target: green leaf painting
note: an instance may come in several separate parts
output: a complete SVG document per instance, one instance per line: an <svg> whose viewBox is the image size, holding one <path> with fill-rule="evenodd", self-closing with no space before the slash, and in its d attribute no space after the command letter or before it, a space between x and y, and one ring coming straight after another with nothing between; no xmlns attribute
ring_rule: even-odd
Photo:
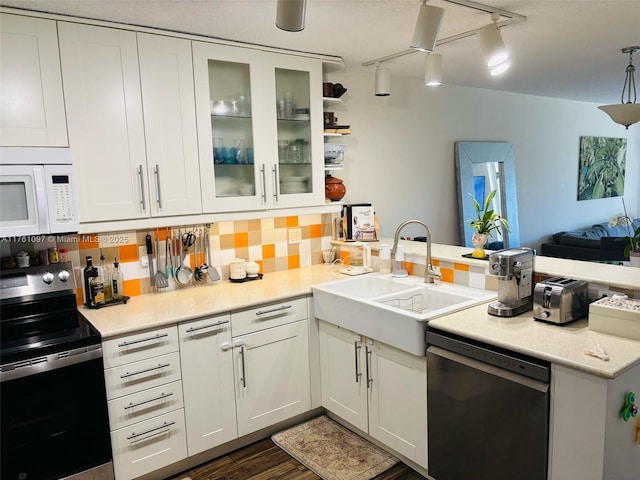
<svg viewBox="0 0 640 480"><path fill-rule="evenodd" d="M584 200L606 198L624 195L624 182L626 162L626 153L627 139L623 138L595 137L581 137L580 142L579 172L578 183L578 200Z"/></svg>

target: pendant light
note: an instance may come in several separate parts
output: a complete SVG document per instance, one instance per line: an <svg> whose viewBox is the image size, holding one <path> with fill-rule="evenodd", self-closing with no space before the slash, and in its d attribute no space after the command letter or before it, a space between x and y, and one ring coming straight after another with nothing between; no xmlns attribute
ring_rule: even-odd
<svg viewBox="0 0 640 480"><path fill-rule="evenodd" d="M303 30L305 25L305 18L306 0L277 0L276 13L276 19L275 23L278 28L285 31L294 32L298 32Z"/></svg>
<svg viewBox="0 0 640 480"><path fill-rule="evenodd" d="M607 113L614 122L625 126L626 130L631 125L640 121L640 104L636 104L636 90L634 74L635 70L632 57L634 52L640 50L640 46L632 46L621 49L622 53L629 54L629 63L626 69L626 74L621 97L621 104L616 104L599 106L598 108Z"/></svg>
<svg viewBox="0 0 640 480"><path fill-rule="evenodd" d="M375 96L390 96L391 72L389 69L377 65L375 72Z"/></svg>
<svg viewBox="0 0 640 480"><path fill-rule="evenodd" d="M425 63L425 73L424 84L427 86L437 86L442 84L442 55L438 54L431 53L426 56Z"/></svg>
<svg viewBox="0 0 640 480"><path fill-rule="evenodd" d="M491 15L492 23L480 29L476 34L487 66L491 68L503 63L509 58L509 53L504 43L496 22L499 18L499 14L494 13Z"/></svg>
<svg viewBox="0 0 640 480"><path fill-rule="evenodd" d="M435 48L438 34L444 14L444 9L428 5L426 0L422 0L419 10L418 16L412 40L411 39L410 48L423 51L432 52Z"/></svg>

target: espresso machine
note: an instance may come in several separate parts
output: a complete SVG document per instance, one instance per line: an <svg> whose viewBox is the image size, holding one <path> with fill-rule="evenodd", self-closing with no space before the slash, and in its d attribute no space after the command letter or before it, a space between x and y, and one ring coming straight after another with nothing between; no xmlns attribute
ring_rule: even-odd
<svg viewBox="0 0 640 480"><path fill-rule="evenodd" d="M523 247L497 251L489 255L490 273L498 278L498 300L488 305L488 314L503 317L512 317L531 309L533 305L534 273L534 264L535 250Z"/></svg>

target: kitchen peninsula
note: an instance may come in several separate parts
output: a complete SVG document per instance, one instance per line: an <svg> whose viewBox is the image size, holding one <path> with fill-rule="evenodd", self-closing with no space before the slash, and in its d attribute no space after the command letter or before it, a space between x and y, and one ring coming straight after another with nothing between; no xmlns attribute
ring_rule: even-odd
<svg viewBox="0 0 640 480"><path fill-rule="evenodd" d="M498 318L487 315L486 304L433 320L430 326L549 361L552 365L552 406L549 467L549 480L573 479L631 478L629 472L637 472L640 466L631 434L635 423L620 421L618 413L622 401L618 394L622 389L637 390L640 383L640 342L590 331L584 319L561 327L533 320L529 312L514 318ZM245 440L267 435L289 423L299 421L307 413L321 411L318 341L318 321L314 318L310 294L313 285L346 278L338 272L340 266L323 264L268 274L258 281L243 283L220 282L214 285L189 288L171 292L133 297L127 304L96 310L82 310L83 315L100 330L106 343L125 339L140 334L145 337L162 329L194 327L200 319L210 319L207 324L225 324L230 331L229 337L246 339L245 347L250 348L246 333L251 327L239 322L246 313L276 309L295 310L306 302L309 313L296 314L263 326L275 331L294 324L306 325L296 336L308 336L303 343L307 345L309 373L303 376L308 383L308 400L300 400L300 410L295 416L269 425L262 425L247 436L238 434L230 441L192 456L186 448L176 460L148 472L143 479L177 472L237 447ZM637 295L640 285L633 268L536 257L536 275L566 275ZM468 248L433 244L433 256L442 270L452 268L451 278L445 273L445 279L460 280L465 278L472 287L487 267L487 262L460 257ZM425 244L405 241L408 261L419 263ZM600 343L611 357L608 362L586 355L584 350ZM402 456L407 463L423 473L424 469ZM182 367L183 383L188 372ZM184 387L185 403L190 392ZM240 350L241 344L228 347ZM491 290L491 280L484 287Z"/></svg>

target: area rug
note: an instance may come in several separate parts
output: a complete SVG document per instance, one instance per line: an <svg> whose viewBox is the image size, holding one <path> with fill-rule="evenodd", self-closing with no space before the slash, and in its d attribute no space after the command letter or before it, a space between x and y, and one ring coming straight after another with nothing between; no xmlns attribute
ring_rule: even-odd
<svg viewBox="0 0 640 480"><path fill-rule="evenodd" d="M326 416L321 416L309 421L275 434L271 437L274 443L315 473L325 480L369 480L396 464L400 460L343 427Z"/></svg>

